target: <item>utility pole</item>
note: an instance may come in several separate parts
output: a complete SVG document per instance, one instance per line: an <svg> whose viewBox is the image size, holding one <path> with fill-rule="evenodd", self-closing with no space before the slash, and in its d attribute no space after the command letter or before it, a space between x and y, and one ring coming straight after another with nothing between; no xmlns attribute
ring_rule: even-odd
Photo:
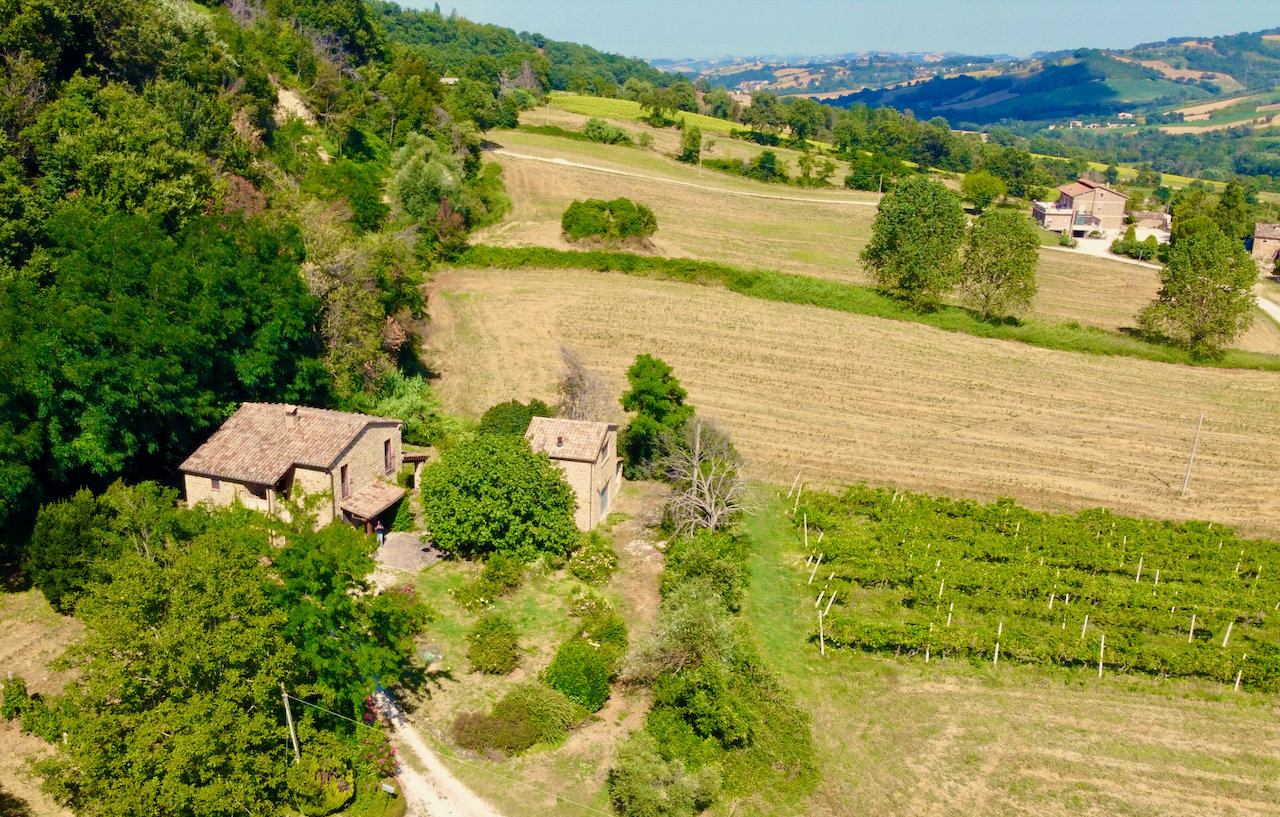
<svg viewBox="0 0 1280 817"><path fill-rule="evenodd" d="M295 756L295 764L300 763L300 755L296 733L291 713L290 705L287 693L283 682L281 682L282 699L286 713L286 717Z"/></svg>

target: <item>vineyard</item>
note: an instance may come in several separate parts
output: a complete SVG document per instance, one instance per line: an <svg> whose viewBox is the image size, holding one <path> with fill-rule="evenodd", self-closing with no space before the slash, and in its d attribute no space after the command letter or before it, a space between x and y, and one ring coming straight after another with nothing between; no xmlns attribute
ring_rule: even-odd
<svg viewBox="0 0 1280 817"><path fill-rule="evenodd" d="M955 656L977 661L1013 661L1144 673L1165 677L1199 677L1272 693L1280 688L1280 555L1274 542L1237 538L1230 528L1206 522L1171 523L1117 516L1100 509L1069 515L1032 512L1007 499L987 504L854 486L843 495L808 494L796 508L795 525L808 546L805 574L822 613L821 635L824 645L929 657ZM819 619L815 612L813 639L819 640Z"/></svg>

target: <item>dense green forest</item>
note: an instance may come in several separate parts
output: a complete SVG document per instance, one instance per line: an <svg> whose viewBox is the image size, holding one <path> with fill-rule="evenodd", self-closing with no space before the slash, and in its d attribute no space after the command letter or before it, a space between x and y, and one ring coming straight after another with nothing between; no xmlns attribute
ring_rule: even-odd
<svg viewBox="0 0 1280 817"><path fill-rule="evenodd" d="M173 478L173 466L244 400L288 401L397 414L429 436L439 416L414 352L426 315L417 286L434 261L463 245L467 230L500 217L506 208L497 167L481 163L479 134L492 126L515 126L517 113L551 86L661 75L641 63L540 37L360 0L289 0L169 3L158 0L6 0L0 36L6 79L0 93L0 512L9 555L26 539L38 505L86 486L100 490L116 479ZM444 73L462 77L452 86L438 81Z"/></svg>

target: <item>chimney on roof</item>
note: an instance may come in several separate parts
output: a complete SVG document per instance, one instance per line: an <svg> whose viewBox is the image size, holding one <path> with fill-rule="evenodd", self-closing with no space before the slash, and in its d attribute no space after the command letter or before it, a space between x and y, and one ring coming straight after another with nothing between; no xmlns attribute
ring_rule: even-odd
<svg viewBox="0 0 1280 817"><path fill-rule="evenodd" d="M286 405L284 411L284 421L286 430L292 430L297 428L299 419L298 411L298 407L293 405Z"/></svg>
<svg viewBox="0 0 1280 817"><path fill-rule="evenodd" d="M563 436L558 436L556 440L556 447L563 447L564 442L563 440Z"/></svg>

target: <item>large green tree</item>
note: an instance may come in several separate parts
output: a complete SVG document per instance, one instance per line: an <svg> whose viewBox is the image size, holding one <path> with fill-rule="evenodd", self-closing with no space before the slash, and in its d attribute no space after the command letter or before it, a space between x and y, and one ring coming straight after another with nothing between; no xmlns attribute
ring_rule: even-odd
<svg viewBox="0 0 1280 817"><path fill-rule="evenodd" d="M982 215L968 232L964 250L960 290L967 303L987 319L1029 309L1037 289L1035 272L1039 257L1039 238L1033 223L1022 213L1009 210L995 210Z"/></svg>
<svg viewBox="0 0 1280 817"><path fill-rule="evenodd" d="M978 169L966 174L961 187L962 194L967 201L971 202L979 212L983 211L995 201L1006 194L1007 188L1003 180L984 169Z"/></svg>
<svg viewBox="0 0 1280 817"><path fill-rule="evenodd" d="M524 437L504 434L483 434L454 446L423 474L422 492L424 512L433 541L442 549L464 555L484 554L495 551L527 562L542 553L564 555L577 539L574 517L576 498L559 471L544 454L535 454Z"/></svg>
<svg viewBox="0 0 1280 817"><path fill-rule="evenodd" d="M1139 323L1145 330L1163 334L1198 358L1211 359L1220 355L1224 348L1251 324L1254 301L1253 287L1257 279L1257 267L1239 240L1224 234L1215 226L1209 226L1178 241L1171 247L1168 262L1161 274L1162 286L1157 298L1138 315Z"/></svg>
<svg viewBox="0 0 1280 817"><path fill-rule="evenodd" d="M936 307L940 298L954 287L961 270L958 251L964 236L966 220L959 198L942 184L922 176L914 176L903 181L881 201L873 226L871 239L860 255L861 260L872 273L880 289L887 294L906 301L914 308L921 310Z"/></svg>
<svg viewBox="0 0 1280 817"><path fill-rule="evenodd" d="M640 354L627 372L630 388L621 398L623 409L637 413L619 436L627 478L644 478L652 475L663 435L678 432L694 413L694 408L684 402L687 394L673 374L672 368L662 360L647 354Z"/></svg>

